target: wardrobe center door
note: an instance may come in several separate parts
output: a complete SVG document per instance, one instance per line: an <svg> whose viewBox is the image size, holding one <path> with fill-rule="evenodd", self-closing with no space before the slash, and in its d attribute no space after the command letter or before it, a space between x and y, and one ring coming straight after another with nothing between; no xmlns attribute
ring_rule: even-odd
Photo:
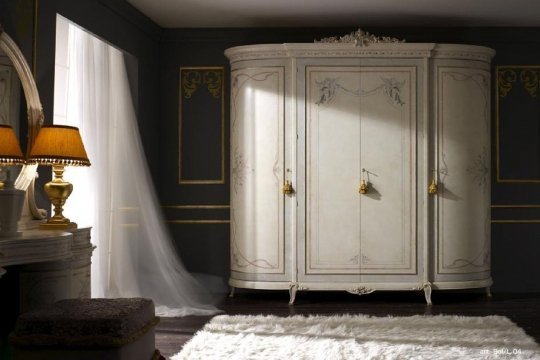
<svg viewBox="0 0 540 360"><path fill-rule="evenodd" d="M281 189L284 178L284 105L285 92L284 77L284 66L269 66L267 67L233 69L231 76L231 237L231 270L237 273L263 275L252 279L265 279L264 275L285 274L284 199Z"/></svg>
<svg viewBox="0 0 540 360"><path fill-rule="evenodd" d="M416 66L306 66L306 274L412 274L416 273L416 88ZM367 189L361 193L359 189L364 179Z"/></svg>

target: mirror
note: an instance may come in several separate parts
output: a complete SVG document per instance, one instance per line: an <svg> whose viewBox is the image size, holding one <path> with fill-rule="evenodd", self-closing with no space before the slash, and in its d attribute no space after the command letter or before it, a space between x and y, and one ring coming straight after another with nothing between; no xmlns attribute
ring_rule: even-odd
<svg viewBox="0 0 540 360"><path fill-rule="evenodd" d="M26 101L28 126L27 141L27 153L32 145L43 122L43 112L34 78L26 61L20 50L13 40L5 33L0 24L0 101L5 100L6 104L0 103L0 123L5 122L13 126L18 132L21 127L19 122L21 118L19 111L20 87L22 87ZM26 200L19 228L22 230L31 228L30 222L36 219L44 219L47 215L46 211L37 207L34 194L34 184L37 173L37 165L24 165L15 183L15 187L26 192ZM14 79L16 73L18 79Z"/></svg>
<svg viewBox="0 0 540 360"><path fill-rule="evenodd" d="M19 127L20 114L19 114L21 91L19 78L11 60L1 49L0 52L0 125L10 125L14 130L16 135L20 136Z"/></svg>

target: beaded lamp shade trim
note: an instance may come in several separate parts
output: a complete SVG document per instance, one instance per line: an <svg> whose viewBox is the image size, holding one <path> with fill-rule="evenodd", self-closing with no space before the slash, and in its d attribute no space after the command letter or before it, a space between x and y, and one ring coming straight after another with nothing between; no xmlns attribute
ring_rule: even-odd
<svg viewBox="0 0 540 360"><path fill-rule="evenodd" d="M35 157L28 159L27 163L32 164L37 163L41 165L55 165L76 166L90 166L91 164L88 159L80 158L73 158L69 159L63 158L58 157L58 158L52 156L45 158L39 157Z"/></svg>
<svg viewBox="0 0 540 360"><path fill-rule="evenodd" d="M17 165L24 165L25 163L25 161L23 157L16 159L12 157L8 158L4 158L0 157L0 165L4 166Z"/></svg>

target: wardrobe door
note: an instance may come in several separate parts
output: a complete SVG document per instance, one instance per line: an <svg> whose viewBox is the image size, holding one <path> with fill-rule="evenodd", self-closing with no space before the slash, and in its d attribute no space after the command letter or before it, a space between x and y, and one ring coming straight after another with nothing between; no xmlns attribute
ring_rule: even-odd
<svg viewBox="0 0 540 360"><path fill-rule="evenodd" d="M284 197L281 190L284 179L284 125L285 87L284 82L285 70L283 66L248 66L232 70L231 79L231 265L231 278L247 280L271 280L285 273L284 204Z"/></svg>
<svg viewBox="0 0 540 360"><path fill-rule="evenodd" d="M490 183L489 179L490 157L490 77L489 64L471 61L439 60L434 68L437 96L436 106L437 158L438 192L436 198L436 280L477 280L489 277L490 261Z"/></svg>
<svg viewBox="0 0 540 360"><path fill-rule="evenodd" d="M307 66L305 71L306 93L306 198L305 275L329 274L344 275L343 279L350 281L367 280L369 276L361 279L351 275L390 274L416 274L416 120L416 66L373 65L353 66Z"/></svg>

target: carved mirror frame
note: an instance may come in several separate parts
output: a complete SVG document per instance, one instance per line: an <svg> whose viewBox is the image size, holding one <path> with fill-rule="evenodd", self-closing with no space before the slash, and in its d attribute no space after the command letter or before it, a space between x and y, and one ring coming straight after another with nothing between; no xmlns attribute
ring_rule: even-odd
<svg viewBox="0 0 540 360"><path fill-rule="evenodd" d="M11 60L20 80L26 100L27 108L28 131L27 136L27 154L31 148L44 119L43 111L34 77L24 57L16 43L6 34L0 24L0 48ZM26 197L25 206L23 212L22 226L24 229L24 222L36 219L41 219L46 218L47 214L46 210L39 209L35 201L34 184L37 174L37 165L24 165L15 183L16 188L26 191Z"/></svg>

